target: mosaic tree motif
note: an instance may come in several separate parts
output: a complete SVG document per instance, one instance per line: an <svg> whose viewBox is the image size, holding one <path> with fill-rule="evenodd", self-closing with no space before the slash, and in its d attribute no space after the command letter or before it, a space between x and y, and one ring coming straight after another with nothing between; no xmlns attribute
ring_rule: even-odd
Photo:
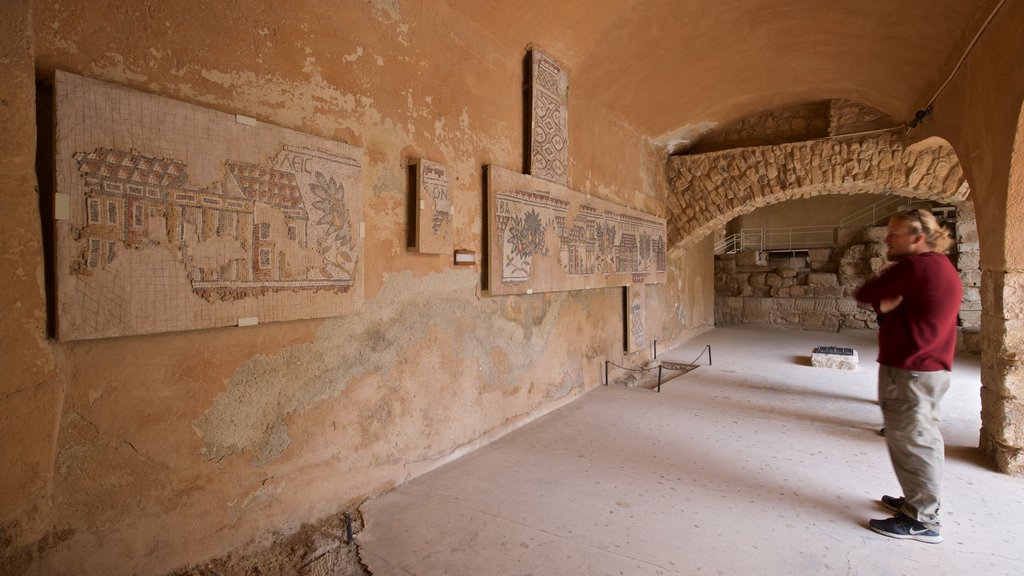
<svg viewBox="0 0 1024 576"><path fill-rule="evenodd" d="M57 74L57 193L67 198L68 213L57 217L58 337L68 340L234 325L249 317L261 322L344 314L356 311L362 299L362 242L358 231L361 214L361 152L354 147L275 127L240 123L233 116L64 73Z"/></svg>
<svg viewBox="0 0 1024 576"><path fill-rule="evenodd" d="M492 294L507 294L580 289L662 282L665 277L665 220L586 196L555 184L489 165L488 169L489 251L489 289Z"/></svg>

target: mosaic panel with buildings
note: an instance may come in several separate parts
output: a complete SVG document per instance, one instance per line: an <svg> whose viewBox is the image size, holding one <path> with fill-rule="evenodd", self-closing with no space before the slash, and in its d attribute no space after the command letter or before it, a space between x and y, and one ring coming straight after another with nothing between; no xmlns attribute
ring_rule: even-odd
<svg viewBox="0 0 1024 576"><path fill-rule="evenodd" d="M61 341L237 325L241 319L261 322L340 315L356 312L362 302L361 175L362 151L356 147L58 71L55 84L57 205L68 208L56 214L56 260L58 335Z"/></svg>
<svg viewBox="0 0 1024 576"><path fill-rule="evenodd" d="M489 228L488 290L495 295L584 289L664 282L666 273L666 225L664 219L610 203L547 181L488 165L488 206Z"/></svg>

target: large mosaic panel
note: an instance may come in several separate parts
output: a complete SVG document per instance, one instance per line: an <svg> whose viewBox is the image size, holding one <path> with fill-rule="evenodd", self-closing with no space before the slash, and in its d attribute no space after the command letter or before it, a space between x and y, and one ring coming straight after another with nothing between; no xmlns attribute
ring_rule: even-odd
<svg viewBox="0 0 1024 576"><path fill-rule="evenodd" d="M58 71L56 78L56 261L58 338L65 341L350 314L357 311L363 299L361 148Z"/></svg>
<svg viewBox="0 0 1024 576"><path fill-rule="evenodd" d="M530 127L528 156L529 160L528 174L564 185L568 184L568 76L563 66L557 60L535 48L531 50L530 87Z"/></svg>
<svg viewBox="0 0 1024 576"><path fill-rule="evenodd" d="M489 235L488 288L491 294L498 295L583 289L658 283L665 281L666 259L666 225L664 219L610 203L547 181L494 166L487 166Z"/></svg>

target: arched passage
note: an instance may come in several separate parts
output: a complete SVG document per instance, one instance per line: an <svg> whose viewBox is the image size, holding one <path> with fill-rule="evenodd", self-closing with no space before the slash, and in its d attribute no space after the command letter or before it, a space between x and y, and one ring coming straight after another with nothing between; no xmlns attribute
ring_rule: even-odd
<svg viewBox="0 0 1024 576"><path fill-rule="evenodd" d="M983 262L982 276L983 298L982 332L985 343L982 355L982 428L980 434L981 446L1001 471L1019 475L1024 474L1024 267L1024 227L1018 223L1024 222L1024 105L1019 111L1011 153L1004 204L998 197L991 199L989 203L1004 205L1005 219L978 219L983 243L994 236L1003 241L997 243L1004 249L1003 258L986 258ZM988 213L999 212L997 207L988 205ZM1004 260L1004 266L996 266L999 260Z"/></svg>
<svg viewBox="0 0 1024 576"><path fill-rule="evenodd" d="M951 146L938 143L923 143L910 148L905 146L899 129L869 135L837 137L798 143L736 149L695 155L670 157L667 165L668 195L667 199L669 251L680 250L722 226L732 218L760 207L792 199L827 194L891 193L943 202L963 202L970 193L957 157Z"/></svg>

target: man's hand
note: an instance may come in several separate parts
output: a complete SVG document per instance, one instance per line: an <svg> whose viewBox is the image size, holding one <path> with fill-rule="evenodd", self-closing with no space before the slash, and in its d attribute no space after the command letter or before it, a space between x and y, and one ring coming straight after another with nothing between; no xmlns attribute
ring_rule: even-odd
<svg viewBox="0 0 1024 576"><path fill-rule="evenodd" d="M896 296L894 297L880 300L879 305L879 311L884 314L890 312L899 306L903 300L903 296Z"/></svg>

